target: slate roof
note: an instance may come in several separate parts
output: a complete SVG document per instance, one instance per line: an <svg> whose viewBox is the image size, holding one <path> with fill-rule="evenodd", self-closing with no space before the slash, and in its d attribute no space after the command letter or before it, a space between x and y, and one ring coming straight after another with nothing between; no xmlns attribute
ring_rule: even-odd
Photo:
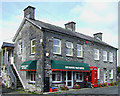
<svg viewBox="0 0 120 96"><path fill-rule="evenodd" d="M58 26L52 25L52 24L49 24L38 20L28 19L38 26L42 27L42 28L45 28L50 30L57 31L64 34L67 34L67 35L75 36L75 37L82 38L82 39L89 40L89 41L96 42L96 43L102 44L102 45L107 45L107 46L110 46L110 47L115 48L116 48L100 40L94 38L94 37L92 37L82 34L78 32L74 32ZM117 48L116 49L117 49Z"/></svg>
<svg viewBox="0 0 120 96"><path fill-rule="evenodd" d="M3 42L2 47L2 48L6 47L10 47L14 48L14 44L6 42Z"/></svg>

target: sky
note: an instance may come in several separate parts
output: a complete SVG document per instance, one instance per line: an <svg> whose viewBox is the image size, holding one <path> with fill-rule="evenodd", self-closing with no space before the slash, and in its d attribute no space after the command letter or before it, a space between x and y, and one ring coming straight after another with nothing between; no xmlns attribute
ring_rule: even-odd
<svg viewBox="0 0 120 96"><path fill-rule="evenodd" d="M25 2L21 2L24 0L22 0L18 2L14 0L11 2L8 1L10 0L2 0L0 8L0 14L1 12L0 19L0 31L0 46L1 46L3 42L11 42L12 44L12 40L23 19L24 15L23 17L24 11L23 13L24 8L25 8L30 5L36 8L35 11L35 19L56 25L64 28L64 24L69 22L72 21L76 22L76 31L84 34L93 37L93 34L100 32L104 33L103 34L103 41L115 47L118 47L118 4L117 0L113 0L116 2L108 2L108 0L107 0L103 0L107 2L103 2L102 0L99 2L95 2L88 0L90 2L88 2L85 0L87 2L77 2L79 1L66 2L60 1L62 2L49 2L45 0L47 2L39 2L35 0L33 1L35 2L26 2L26 0L23 1Z"/></svg>
<svg viewBox="0 0 120 96"><path fill-rule="evenodd" d="M1 11L0 11L2 15L0 17L1 20L0 25L1 23L0 30L1 28L0 35L0 46L1 46L3 42L11 42L12 44L12 40L23 19L24 15L23 17L24 11L23 13L24 8L25 8L30 5L36 8L35 11L35 19L56 25L64 28L64 24L68 22L72 21L76 22L76 31L90 36L93 37L93 33L94 34L98 32L102 32L103 34L103 41L115 47L118 47L118 2L75 2L32 2L15 2L2 1L1 4Z"/></svg>

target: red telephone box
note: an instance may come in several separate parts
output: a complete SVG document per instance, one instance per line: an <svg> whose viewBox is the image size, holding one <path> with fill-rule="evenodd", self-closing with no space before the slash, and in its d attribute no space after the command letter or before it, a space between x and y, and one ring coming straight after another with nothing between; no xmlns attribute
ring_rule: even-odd
<svg viewBox="0 0 120 96"><path fill-rule="evenodd" d="M92 86L93 84L95 88L96 87L98 86L98 77L97 79L98 71L97 73L98 68L93 66L91 67L90 68L90 73L87 74L89 74L88 81L89 83L90 81Z"/></svg>

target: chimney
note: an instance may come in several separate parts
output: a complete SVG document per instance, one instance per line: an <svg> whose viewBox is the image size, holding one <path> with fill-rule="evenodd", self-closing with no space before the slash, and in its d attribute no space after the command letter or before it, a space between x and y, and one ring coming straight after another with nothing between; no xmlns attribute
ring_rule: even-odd
<svg viewBox="0 0 120 96"><path fill-rule="evenodd" d="M73 22L69 22L65 24L65 28L72 31L75 31L75 25L76 23L72 21Z"/></svg>
<svg viewBox="0 0 120 96"><path fill-rule="evenodd" d="M24 17L31 19L34 19L35 15L35 8L31 6L28 6L28 7L24 9Z"/></svg>
<svg viewBox="0 0 120 96"><path fill-rule="evenodd" d="M101 40L102 42L102 34L104 34L100 32L98 33L93 34L95 39Z"/></svg>

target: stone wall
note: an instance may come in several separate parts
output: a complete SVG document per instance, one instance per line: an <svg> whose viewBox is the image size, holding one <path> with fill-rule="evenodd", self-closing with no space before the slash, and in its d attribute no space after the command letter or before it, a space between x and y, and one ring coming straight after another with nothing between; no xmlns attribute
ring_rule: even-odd
<svg viewBox="0 0 120 96"><path fill-rule="evenodd" d="M4 67L6 66L3 66L2 75L2 84L9 88L12 88L12 80L8 74L8 72L6 68Z"/></svg>
<svg viewBox="0 0 120 96"><path fill-rule="evenodd" d="M23 62L31 60L36 60L36 59L35 55L31 55L31 40L36 38L37 35L39 35L35 33L40 33L40 30L36 27L27 21L26 21L19 33L19 35L17 37L15 41L14 56L14 63L21 78L24 85L25 89L30 89L34 91L35 89L36 91L35 85L33 84L28 84L28 83L30 80L30 78L26 78L27 76L27 72L25 71L20 71L20 67ZM21 40L23 44L23 51L21 55L19 52L19 48L20 50L19 44L19 40ZM40 57L37 57L37 61L39 58ZM38 41L39 40L35 41L38 42ZM38 47L37 45L37 47L36 50ZM39 39L38 37L37 39Z"/></svg>
<svg viewBox="0 0 120 96"><path fill-rule="evenodd" d="M39 91L43 91L44 85L44 77L50 77L50 87L52 84L52 77L51 66L51 62L52 58L53 60L72 61L88 63L91 66L95 66L100 68L100 78L99 82L102 82L103 80L103 68L107 68L108 72L107 71L108 77L108 81L110 81L112 80L109 80L109 70L112 69L114 70L114 79L113 81L116 81L116 59L117 54L116 53L116 49L113 48L108 46L103 45L89 41L88 40L86 44L85 42L86 40L79 38L71 36L66 35L61 33L44 29L41 30L36 27L27 21L26 21L21 30L16 40L15 39L14 60L15 66L16 66L21 78L22 78L22 81L26 89L36 90ZM36 80L36 84L28 84L29 80L29 78L26 78L27 74L26 75L26 71L20 71L20 67L22 63L30 60L37 60ZM61 51L61 55L57 55L53 54L53 38L56 38L61 40L62 47ZM113 63L109 63L108 59L107 62L103 62L102 54L103 50L107 51L108 52L113 52L114 56L114 60ZM72 42L73 44L73 56L66 56L66 41ZM83 46L83 58L78 58L77 55L77 44L82 44ZM31 55L31 40L36 38L36 53L35 55ZM100 53L100 59L99 61L95 61L94 58L93 49L95 48L99 49ZM19 40L22 40L23 42L23 53L21 54L19 54ZM108 57L109 59L109 54Z"/></svg>
<svg viewBox="0 0 120 96"><path fill-rule="evenodd" d="M103 76L104 70L102 69L107 68L107 77L108 75L107 80L108 82L115 81L116 81L116 71L117 57L116 59L117 53L116 55L117 50L111 47L103 45L93 42L86 40L85 40L78 38L69 36L64 34L60 34L59 32L49 31L45 30L47 31L44 33L46 37L45 52L50 54L49 55L48 57L45 57L45 70L46 68L45 76L47 76L51 78L52 77L51 75L51 71L48 69L51 65L51 61L52 59L57 60L70 61L83 62L89 64L91 66L95 66L99 68L100 68L100 79L98 80L99 84L101 82L103 82ZM53 38L56 38L61 40L62 47L61 50L61 55L57 55L53 54ZM73 43L73 56L66 56L66 41L69 41ZM83 58L78 58L77 55L77 43L83 45ZM99 49L100 55L100 60L96 61L95 59L94 61L94 50L95 48ZM114 56L113 58L114 58L113 62L111 64L109 61L109 52L113 52ZM107 51L107 58L108 58L107 62L104 62L103 59L103 50L106 51ZM109 77L109 70L110 70L113 69L114 71L114 78L110 80ZM52 79L50 79L50 82L52 82ZM87 41L87 43L84 42Z"/></svg>

